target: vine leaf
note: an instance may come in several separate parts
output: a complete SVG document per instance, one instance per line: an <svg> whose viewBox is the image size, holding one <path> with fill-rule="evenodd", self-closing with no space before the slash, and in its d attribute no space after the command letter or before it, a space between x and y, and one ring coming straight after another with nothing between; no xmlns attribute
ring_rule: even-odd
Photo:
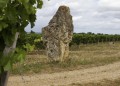
<svg viewBox="0 0 120 86"><path fill-rule="evenodd" d="M2 67L4 67L4 70L8 70L11 69L12 65L18 61L23 62L24 60L25 55L21 50L15 51L16 52L12 55L6 55L9 57L5 58L3 55L4 48L7 46L12 46L13 43L15 39L15 36L16 32L20 32L18 33L22 34L24 33L24 29L29 23L31 26L31 28L33 28L35 20L36 20L36 10L37 8L41 8L43 4L43 1L41 0L0 0L0 48L0 52L2 52L2 54L0 54L0 73L3 72L1 68ZM1 48L2 45L3 48Z"/></svg>
<svg viewBox="0 0 120 86"><path fill-rule="evenodd" d="M42 0L37 0L38 4L37 2L37 8L42 8L43 2Z"/></svg>
<svg viewBox="0 0 120 86"><path fill-rule="evenodd" d="M12 65L10 61L8 61L6 65L4 67L4 71L7 71L12 69Z"/></svg>
<svg viewBox="0 0 120 86"><path fill-rule="evenodd" d="M0 0L0 8L4 8L6 5L8 1L9 0Z"/></svg>

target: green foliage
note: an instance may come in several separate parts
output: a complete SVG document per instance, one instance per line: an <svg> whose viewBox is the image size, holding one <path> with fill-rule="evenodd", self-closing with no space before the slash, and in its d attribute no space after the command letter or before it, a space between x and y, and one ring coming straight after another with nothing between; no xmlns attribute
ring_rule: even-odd
<svg viewBox="0 0 120 86"><path fill-rule="evenodd" d="M15 53L14 54L10 52L7 56L4 56L0 58L0 67L3 67L3 70L6 71L10 70L12 67L13 63L15 63L19 61L22 62L24 61L26 53L25 55L25 51L24 51L20 49L16 48Z"/></svg>
<svg viewBox="0 0 120 86"><path fill-rule="evenodd" d="M33 45L34 49L33 50L35 49L35 50L37 49L38 51L39 49L45 49L45 47L42 40L42 35L41 34L32 33L28 34L26 33L26 34L22 34L21 37L18 39L18 43L17 45L19 48L25 49L25 50L30 51L29 49L30 49L30 46L32 47ZM26 48L25 46L27 45L27 46L29 46L29 48L28 47ZM27 49L28 49L28 50Z"/></svg>
<svg viewBox="0 0 120 86"><path fill-rule="evenodd" d="M11 53L5 57L4 58L3 51L6 45L7 46L11 46L13 44L16 32L19 32L20 34L24 33L24 28L30 23L32 28L34 25L34 23L36 19L36 10L37 8L41 8L43 4L43 1L41 0L0 0L0 73L4 71L5 70L11 69L13 63L19 60L22 61L23 61L24 54L20 49L20 53L18 52L19 50L19 48L16 52L15 50L15 54L11 54Z"/></svg>
<svg viewBox="0 0 120 86"><path fill-rule="evenodd" d="M22 46L27 50L25 51L30 52L34 50L35 46L36 45L31 45L28 43L25 45Z"/></svg>
<svg viewBox="0 0 120 86"><path fill-rule="evenodd" d="M73 36L72 43L71 41L70 46L76 44L78 45L83 44L90 44L94 43L107 42L111 42L120 41L120 35L114 34L116 35L104 34L99 34L101 33L96 34L89 32L87 33L74 33Z"/></svg>

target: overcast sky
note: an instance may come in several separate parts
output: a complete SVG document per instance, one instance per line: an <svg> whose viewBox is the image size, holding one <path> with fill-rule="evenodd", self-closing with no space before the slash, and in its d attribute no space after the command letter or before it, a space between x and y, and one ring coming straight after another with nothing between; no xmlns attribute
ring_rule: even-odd
<svg viewBox="0 0 120 86"><path fill-rule="evenodd" d="M116 34L120 34L120 0L48 0L43 0L44 2L43 8L37 11L37 18L35 26L32 30L36 32L41 32L42 27L44 27L48 25L48 23L53 16L56 12L59 6L61 5L65 5L70 7L71 14L73 17L74 28L74 32L80 33L83 32L90 32L99 33ZM31 31L30 27L29 26L25 29L27 32Z"/></svg>

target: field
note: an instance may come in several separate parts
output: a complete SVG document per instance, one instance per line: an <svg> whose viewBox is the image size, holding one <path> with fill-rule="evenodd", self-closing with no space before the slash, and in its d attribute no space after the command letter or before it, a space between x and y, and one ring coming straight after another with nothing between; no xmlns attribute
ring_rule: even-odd
<svg viewBox="0 0 120 86"><path fill-rule="evenodd" d="M106 42L108 43L93 44L89 44L85 45L81 44L80 46L71 46L70 50L70 54L68 59L64 62L57 62L59 61L54 62L50 62L48 61L44 51L40 51L39 53L35 52L28 55L27 56L25 62L22 64L19 63L14 65L14 67L12 71L11 72L11 80L15 80L13 79L20 76L26 77L29 76L33 76L40 75L40 77L43 75L50 74L49 76L53 74L54 77L58 79L61 77L58 78L58 75L55 75L56 73L60 75L64 75L64 73L66 73L65 75L70 72L71 75L70 75L73 79L72 75L75 76L79 72L75 72L77 71L82 72L83 70L88 71L85 73L90 75L87 76L94 77L92 78L96 77L96 72L98 72L97 77L100 77L92 80L94 80L95 81L91 81L85 76L83 78L84 80L80 82L72 82L63 84L61 85L74 86L119 86L120 84L119 82L120 80L118 76L119 74L118 68L120 71L120 65L119 67L120 61L120 43L118 42L112 43ZM116 74L118 73L117 77L114 77L112 78L107 76L111 76L111 72ZM104 77L104 73L102 76L103 71L106 71L106 78ZM78 77L80 78L75 78L75 80L77 79L79 80L83 77ZM89 74L89 71L94 71L90 73L94 74L93 75ZM69 77L69 75L67 76L63 76L66 80L68 76ZM83 81L86 79L88 79L87 81ZM36 86L40 86L38 85L33 85ZM54 86L54 84L50 86ZM60 85L62 84L59 84L56 86ZM108 67L109 69L109 70L107 69ZM98 78L102 77L101 78L101 79ZM100 68L101 70L98 69ZM53 81L54 83L54 78ZM50 84L49 80L48 81ZM114 76L114 74L112 75ZM20 84L19 86L21 86ZM96 71L97 70L99 71Z"/></svg>

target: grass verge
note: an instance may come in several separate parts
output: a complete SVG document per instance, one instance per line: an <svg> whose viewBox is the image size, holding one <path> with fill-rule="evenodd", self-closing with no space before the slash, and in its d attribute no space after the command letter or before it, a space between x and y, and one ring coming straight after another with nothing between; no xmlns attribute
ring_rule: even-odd
<svg viewBox="0 0 120 86"><path fill-rule="evenodd" d="M120 43L116 43L111 45L108 44L110 43L106 43L102 44L88 45L80 45L79 48L81 49L70 49L75 51L70 51L70 53L69 57L66 61L62 62L57 61L53 62L50 62L48 61L46 56L42 54L43 55L28 55L26 58L25 62L22 64L18 64L20 63L15 64L12 71L11 72L12 75L16 75L20 74L24 75L25 74L44 73L51 73L65 71L80 69L92 67L104 65L119 61L120 61Z"/></svg>

